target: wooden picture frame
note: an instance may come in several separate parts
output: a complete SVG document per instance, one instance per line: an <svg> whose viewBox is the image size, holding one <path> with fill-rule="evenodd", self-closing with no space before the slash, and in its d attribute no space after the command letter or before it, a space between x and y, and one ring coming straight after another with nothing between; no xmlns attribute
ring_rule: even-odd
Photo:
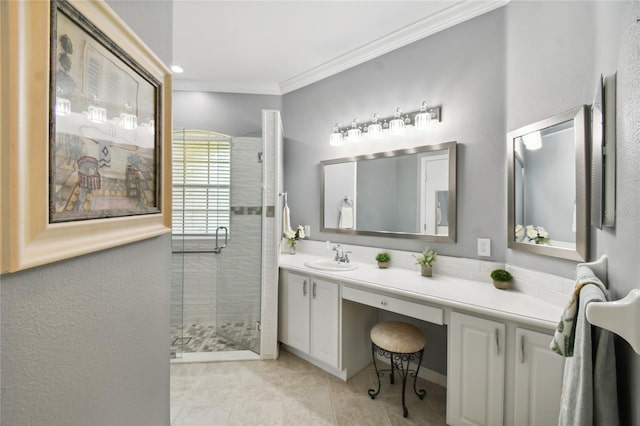
<svg viewBox="0 0 640 426"><path fill-rule="evenodd" d="M0 7L0 54L2 60L0 122L0 174L1 272L13 272L157 236L170 231L171 215L170 176L171 152L171 75L168 69L103 1L54 0L33 2L1 2ZM91 78L90 54L110 70L107 83ZM96 87L109 83L102 106L95 99ZM96 112L104 121L97 124L87 121ZM113 151L112 155L100 157L99 151L106 146ZM125 81L125 89L117 90L114 80Z"/></svg>

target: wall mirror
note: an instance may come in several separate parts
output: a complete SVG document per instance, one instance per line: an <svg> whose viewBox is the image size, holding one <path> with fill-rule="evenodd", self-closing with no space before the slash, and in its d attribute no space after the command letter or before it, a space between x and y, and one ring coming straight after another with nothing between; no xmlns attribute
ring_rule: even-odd
<svg viewBox="0 0 640 426"><path fill-rule="evenodd" d="M440 144L323 161L321 163L321 231L325 232L418 239L429 241L456 242L456 141Z"/></svg>
<svg viewBox="0 0 640 426"><path fill-rule="evenodd" d="M616 113L616 73L605 77L601 75L596 88L596 94L591 109L591 224L601 230L603 226L610 227L615 226L615 188L616 184L615 173Z"/></svg>
<svg viewBox="0 0 640 426"><path fill-rule="evenodd" d="M508 133L508 247L539 254L586 262L588 254L589 228L588 179L587 175L588 113L586 105L530 125Z"/></svg>

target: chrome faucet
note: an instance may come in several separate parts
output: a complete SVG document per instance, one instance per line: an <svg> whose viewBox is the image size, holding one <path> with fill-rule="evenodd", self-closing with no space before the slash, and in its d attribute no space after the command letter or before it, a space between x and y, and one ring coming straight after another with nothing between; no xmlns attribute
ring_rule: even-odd
<svg viewBox="0 0 640 426"><path fill-rule="evenodd" d="M352 252L348 251L344 251L340 244L335 244L332 246L332 250L336 252L334 259L334 261L341 263L350 263L350 260L347 254Z"/></svg>

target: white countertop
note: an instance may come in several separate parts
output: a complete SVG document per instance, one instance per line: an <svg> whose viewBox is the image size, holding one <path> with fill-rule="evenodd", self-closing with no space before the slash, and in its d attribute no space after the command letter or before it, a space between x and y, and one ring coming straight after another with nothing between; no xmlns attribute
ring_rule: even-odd
<svg viewBox="0 0 640 426"><path fill-rule="evenodd" d="M357 262L358 269L351 271L326 271L309 268L304 265L306 261L318 259L318 256L299 253L295 255L280 255L279 267L289 270L330 279L351 286L383 293L392 294L438 306L451 308L463 312L475 313L550 330L554 330L561 316L562 308L525 294L512 290L498 290L492 284L435 274L432 278L422 277L418 271L391 267L387 269L379 269L376 265Z"/></svg>

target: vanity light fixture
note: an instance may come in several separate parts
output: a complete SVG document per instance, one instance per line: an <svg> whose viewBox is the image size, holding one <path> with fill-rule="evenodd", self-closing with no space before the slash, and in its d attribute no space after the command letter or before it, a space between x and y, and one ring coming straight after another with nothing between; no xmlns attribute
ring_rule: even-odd
<svg viewBox="0 0 640 426"><path fill-rule="evenodd" d="M181 66L177 65L171 65L171 71L178 74L184 72L184 70Z"/></svg>
<svg viewBox="0 0 640 426"><path fill-rule="evenodd" d="M70 101L63 97L64 93L62 89L58 86L56 96L56 104L55 111L56 115L61 116L68 116L71 114L71 110Z"/></svg>
<svg viewBox="0 0 640 426"><path fill-rule="evenodd" d="M127 103L125 106L125 112L120 113L119 121L119 125L123 128L129 130L133 130L137 128L137 118L135 114L131 114L131 105Z"/></svg>
<svg viewBox="0 0 640 426"><path fill-rule="evenodd" d="M107 122L107 112L105 108L99 106L99 99L94 96L92 104L88 106L87 113L87 119L92 122L99 124Z"/></svg>
<svg viewBox="0 0 640 426"><path fill-rule="evenodd" d="M401 118L402 113L400 108L398 107L394 115L394 119L390 121L390 131L393 133L398 133L404 129L405 127L405 121Z"/></svg>
<svg viewBox="0 0 640 426"><path fill-rule="evenodd" d="M342 129L338 123L335 125L329 141L331 146L341 146L345 139L352 143L356 143L363 139L375 139L380 137L386 133L400 134L410 129L426 130L434 123L441 122L441 107L428 107L426 101L423 101L420 109L403 115L402 110L398 107L393 117L379 118L378 113L374 114L370 122L360 123L356 117L349 128Z"/></svg>
<svg viewBox="0 0 640 426"><path fill-rule="evenodd" d="M56 115L61 116L68 116L71 114L71 110L70 101L67 99L57 96L56 99L56 104L55 111Z"/></svg>
<svg viewBox="0 0 640 426"><path fill-rule="evenodd" d="M542 145L541 135L539 131L537 131L522 136L521 139L527 150L532 150L530 151L541 149Z"/></svg>
<svg viewBox="0 0 640 426"><path fill-rule="evenodd" d="M376 138L379 137L382 133L382 126L378 121L378 114L374 113L371 123L366 127L368 135L372 138Z"/></svg>
<svg viewBox="0 0 640 426"><path fill-rule="evenodd" d="M352 143L356 143L360 141L362 134L362 132L358 126L359 122L357 118L354 118L353 120L351 129L348 130L347 135L348 140Z"/></svg>
<svg viewBox="0 0 640 426"><path fill-rule="evenodd" d="M334 127L334 131L330 135L330 145L333 146L337 147L342 145L343 143L343 134L340 130L340 124L336 123Z"/></svg>
<svg viewBox="0 0 640 426"><path fill-rule="evenodd" d="M418 114L416 114L414 119L415 127L419 129L426 129L429 125L431 121L431 114L427 112L427 106L426 101L423 101Z"/></svg>

